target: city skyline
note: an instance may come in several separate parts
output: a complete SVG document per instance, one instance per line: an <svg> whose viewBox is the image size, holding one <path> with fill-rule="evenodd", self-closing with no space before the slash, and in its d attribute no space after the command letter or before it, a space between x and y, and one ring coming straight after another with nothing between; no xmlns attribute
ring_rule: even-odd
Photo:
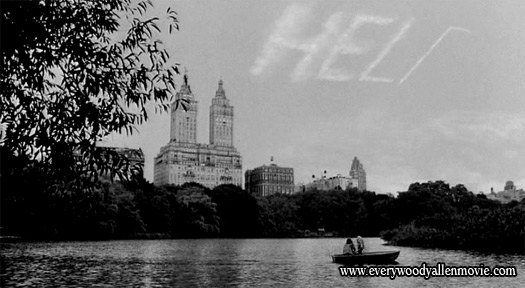
<svg viewBox="0 0 525 288"><path fill-rule="evenodd" d="M243 157L243 171L268 163L272 155L280 166L294 167L296 183L309 181L312 175L327 170L329 174L346 174L355 155L366 165L368 190L383 193L405 191L410 183L443 180L452 185L462 184L475 193L497 187L510 179L519 187L525 186L524 148L525 134L525 82L525 69L518 63L525 63L525 37L522 33L524 6L517 1L463 1L459 3L436 1L408 1L389 3L382 1L221 1L156 1L156 11L164 12L169 2L179 15L180 31L164 41L170 47L173 60L187 67L196 99L201 103L209 103L214 95L217 81L221 78L236 112L234 145ZM169 139L169 116L165 113L151 117L134 137L114 136L108 142L117 146L142 147L146 156L145 177L152 181L152 160L160 145ZM206 115L200 114L197 129L198 142L207 138Z"/></svg>

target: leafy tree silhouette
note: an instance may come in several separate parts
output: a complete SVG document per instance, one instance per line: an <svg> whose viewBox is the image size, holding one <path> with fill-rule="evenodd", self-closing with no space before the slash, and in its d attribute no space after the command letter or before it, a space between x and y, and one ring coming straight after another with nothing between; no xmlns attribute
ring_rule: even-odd
<svg viewBox="0 0 525 288"><path fill-rule="evenodd" d="M133 134L137 126L147 121L149 108L153 108L158 113L169 110L171 103L186 110L187 103L182 99L177 99L172 103L175 88L175 78L179 72L179 64L172 61L161 40L163 31L167 29L170 34L179 28L176 12L169 7L162 19L151 15L152 2L148 0L136 3L129 0L89 0L85 1L2 1L1 18L1 46L2 62L1 73L0 122L3 128L1 145L5 155L16 157L17 161L27 161L26 166L36 165L48 175L48 186L61 188L73 182L81 188L96 182L101 174L111 173L125 180L133 168L126 157L110 149L99 149L96 143L113 133Z"/></svg>

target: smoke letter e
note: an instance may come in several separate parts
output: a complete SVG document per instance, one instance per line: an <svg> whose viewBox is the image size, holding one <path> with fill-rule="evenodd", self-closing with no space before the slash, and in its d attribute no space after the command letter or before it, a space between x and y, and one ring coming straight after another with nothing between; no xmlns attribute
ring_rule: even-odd
<svg viewBox="0 0 525 288"><path fill-rule="evenodd" d="M331 69L331 66L336 62L338 55L358 55L363 54L367 51L366 47L360 47L352 42L355 33L362 25L369 23L381 26L392 24L393 19L367 15L357 15L348 29L341 36L332 50L328 58L323 63L318 76L319 79L323 79L335 81L345 81L353 78L354 75L342 69Z"/></svg>

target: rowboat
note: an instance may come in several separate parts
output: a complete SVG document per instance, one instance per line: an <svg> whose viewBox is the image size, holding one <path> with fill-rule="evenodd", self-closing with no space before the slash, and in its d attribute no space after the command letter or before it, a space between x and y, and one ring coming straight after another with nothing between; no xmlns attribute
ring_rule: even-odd
<svg viewBox="0 0 525 288"><path fill-rule="evenodd" d="M354 255L350 254L338 254L332 255L332 259L334 263L345 264L361 264L370 263L374 264L379 263L392 263L396 260L400 253L400 251L379 251L375 252L364 252L361 254Z"/></svg>

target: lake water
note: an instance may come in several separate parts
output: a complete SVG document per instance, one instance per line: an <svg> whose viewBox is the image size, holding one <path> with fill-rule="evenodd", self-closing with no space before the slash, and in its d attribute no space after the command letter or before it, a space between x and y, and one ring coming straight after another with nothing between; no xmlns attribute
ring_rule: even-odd
<svg viewBox="0 0 525 288"><path fill-rule="evenodd" d="M0 283L2 287L196 287L217 287L230 286L253 287L442 287L525 287L525 256L481 254L469 252L387 246L378 238L364 238L368 251L401 250L397 265L412 265L419 266L425 261L429 266L441 262L451 265L483 265L492 267L496 265L512 265L517 267L518 277L487 278L471 277L431 278L407 277L394 279L376 277L341 277L338 269L339 265L331 262L330 254L341 253L345 238L311 238L307 239L203 239L181 240L137 240L90 242L1 243Z"/></svg>

